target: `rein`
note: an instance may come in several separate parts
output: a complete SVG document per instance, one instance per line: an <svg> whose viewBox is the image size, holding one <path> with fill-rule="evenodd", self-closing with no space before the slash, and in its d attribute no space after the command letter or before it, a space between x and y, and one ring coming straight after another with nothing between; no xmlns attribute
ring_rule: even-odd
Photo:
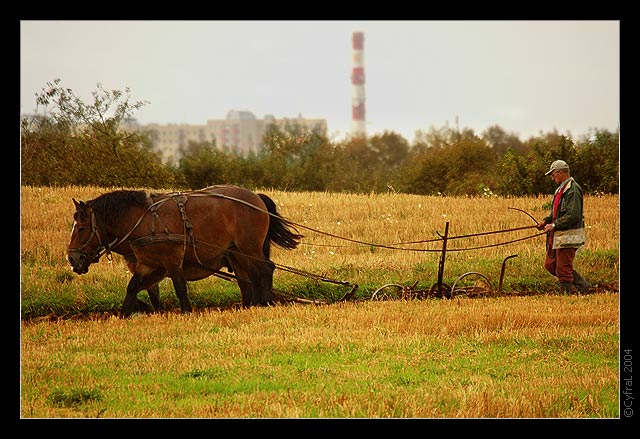
<svg viewBox="0 0 640 439"><path fill-rule="evenodd" d="M371 247L375 247L396 250L420 252L441 252L441 249L420 249L401 247L398 245L403 245L443 241L441 237L428 240L405 242L390 245L371 243L344 237L320 230L287 220L279 216L255 206L243 200L238 199L221 194L206 192L208 188L188 193L191 196L212 196L237 202L269 215L280 219L293 227L304 229L323 235L337 239ZM529 229L537 227L534 225L486 232L449 237L448 240L511 232ZM469 248L464 248L452 249L449 251L458 251L473 250L500 246L533 238L546 233L546 231L529 236L505 242ZM533 217L526 212L522 211L528 215L535 221ZM515 210L522 210L515 208L509 208Z"/></svg>
<svg viewBox="0 0 640 439"><path fill-rule="evenodd" d="M293 222L254 205L246 201L218 193L214 193L209 191L213 187L209 187L202 189L183 193L179 192L174 193L168 198L158 201L147 209L162 203L176 196L197 197L213 197L233 201L247 206L253 209L279 219L294 227L311 231L326 236L345 241L366 246L397 250L419 252L441 252L441 249L426 249L399 247L403 245L443 241L441 237L428 240L408 242L403 242L389 245L366 242L341 236L326 232L301 224ZM509 232L528 229L537 227L533 225L473 234L449 237L448 240ZM468 248L451 249L450 251L459 251L472 250L500 246L533 238L541 235L547 232L543 232L522 238L500 243ZM147 212L145 212L130 232L118 242L118 245L128 238L128 237L138 226ZM525 213L535 221L531 215L523 211ZM515 210L522 211L516 208L508 208Z"/></svg>
<svg viewBox="0 0 640 439"><path fill-rule="evenodd" d="M68 249L68 251L83 251L89 244L94 234L98 237L99 244L98 251L91 261L105 254L110 255L110 248L114 248L126 241L142 222L147 213L153 211L157 215L156 209L162 204L172 199L178 204L185 226L183 238L185 249L188 242L194 246L205 243L197 242L192 235L190 240L187 239L187 230L191 230L189 221L184 210L184 206L189 197L211 197L228 200L245 205L255 210L279 219L294 227L311 231L329 237L365 246L397 250L419 252L441 252L441 249L408 248L400 246L422 243L437 242L442 241L442 237L426 240L396 243L389 245L366 242L337 235L293 222L254 205L246 201L219 193L209 191L217 186L212 186L203 189L187 192L177 192L166 194L167 197L152 203L148 207L131 229L121 238L116 238L113 242L104 245L96 225L95 214L91 213L91 223L92 233L83 246L78 248ZM503 233L537 227L533 225L466 235L449 237L448 240ZM468 248L449 249L451 251L460 251L480 249L504 245L540 236L546 232L537 234L501 243ZM148 245L158 238L154 234L135 239L142 245ZM170 241L177 241L177 235L172 234ZM509 208L510 209L522 211L535 220L531 215L519 209ZM178 197L182 197L181 202L177 201Z"/></svg>

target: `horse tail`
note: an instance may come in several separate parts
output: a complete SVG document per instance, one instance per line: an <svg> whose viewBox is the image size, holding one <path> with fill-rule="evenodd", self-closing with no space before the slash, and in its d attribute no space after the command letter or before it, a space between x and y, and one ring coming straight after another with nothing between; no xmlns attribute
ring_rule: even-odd
<svg viewBox="0 0 640 439"><path fill-rule="evenodd" d="M270 243L272 242L279 247L290 250L296 248L303 235L298 234L298 230L287 220L281 217L277 211L275 202L265 194L258 194L266 206L267 210L270 214L269 219L269 225L267 237L263 245L263 253L268 259L270 256Z"/></svg>

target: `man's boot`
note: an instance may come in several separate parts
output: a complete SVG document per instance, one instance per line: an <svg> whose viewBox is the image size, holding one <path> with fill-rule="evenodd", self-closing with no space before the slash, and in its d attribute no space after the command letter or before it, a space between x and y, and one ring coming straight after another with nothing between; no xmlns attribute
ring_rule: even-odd
<svg viewBox="0 0 640 439"><path fill-rule="evenodd" d="M582 277L578 272L574 270L573 273L573 279L574 277L573 283L580 293L585 294L589 292L593 288L591 284Z"/></svg>
<svg viewBox="0 0 640 439"><path fill-rule="evenodd" d="M567 295L572 293L572 289L573 285L571 282L561 282L559 283L560 289L560 294L565 294Z"/></svg>

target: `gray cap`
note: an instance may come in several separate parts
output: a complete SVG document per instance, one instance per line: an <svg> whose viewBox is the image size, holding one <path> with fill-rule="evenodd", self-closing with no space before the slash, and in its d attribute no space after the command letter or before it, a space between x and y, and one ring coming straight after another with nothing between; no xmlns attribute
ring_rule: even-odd
<svg viewBox="0 0 640 439"><path fill-rule="evenodd" d="M544 174L548 175L552 173L557 170L569 170L569 166L565 161L561 160L555 160L551 165L549 171Z"/></svg>

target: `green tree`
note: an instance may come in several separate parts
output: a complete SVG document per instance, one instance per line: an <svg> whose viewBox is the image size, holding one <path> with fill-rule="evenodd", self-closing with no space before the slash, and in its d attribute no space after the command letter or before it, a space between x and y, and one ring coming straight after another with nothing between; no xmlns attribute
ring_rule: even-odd
<svg viewBox="0 0 640 439"><path fill-rule="evenodd" d="M401 183L399 186L400 190L404 192L426 195L444 194L448 183L447 170L447 160L445 148L430 148L423 145L413 146L402 175Z"/></svg>
<svg viewBox="0 0 640 439"><path fill-rule="evenodd" d="M275 125L270 126L264 136L263 141L264 147L259 156L263 165L263 185L286 190L325 190L332 175L335 157L333 148L324 133L304 129L297 124L293 124L282 129Z"/></svg>
<svg viewBox="0 0 640 439"><path fill-rule="evenodd" d="M527 163L526 158L515 153L513 149L507 148L505 152L499 160L496 166L495 179L496 182L495 193L502 195L522 196L530 193L530 189L527 185Z"/></svg>
<svg viewBox="0 0 640 439"><path fill-rule="evenodd" d="M409 146L408 141L400 135L394 132L385 130L383 134L371 136L368 143L373 152L377 156L377 160L386 168L396 168L402 165L408 156Z"/></svg>
<svg viewBox="0 0 640 439"><path fill-rule="evenodd" d="M216 148L214 142L196 142L190 141L185 149L182 157L179 161L178 170L181 173L189 188L196 189L218 184L226 184L245 185L248 179L243 178L242 168L244 159L240 155L229 150L221 149Z"/></svg>
<svg viewBox="0 0 640 439"><path fill-rule="evenodd" d="M369 139L358 137L356 138L350 138L338 143L335 148L335 163L333 177L327 189L337 191L360 192L360 193L384 190L376 185L379 179L380 167L375 151L369 145Z"/></svg>
<svg viewBox="0 0 640 439"><path fill-rule="evenodd" d="M418 142L414 145L410 152L400 185L403 191L421 194L476 195L483 195L486 189L491 189L495 184L493 173L496 162L496 156L495 152L484 139L478 138L471 129L465 128L461 131L450 129L446 127L439 129L432 127L429 132L417 137Z"/></svg>
<svg viewBox="0 0 640 439"><path fill-rule="evenodd" d="M502 157L510 148L515 153L521 155L525 155L526 151L525 145L515 133L508 133L498 125L493 125L488 128L482 133L482 137L493 149L498 157Z"/></svg>
<svg viewBox="0 0 640 439"><path fill-rule="evenodd" d="M26 115L21 117L21 174L22 184L33 185L61 185L70 184L75 178L75 166L71 167L71 164L75 164L75 145L71 140L73 135L69 125L61 122L56 122L47 117Z"/></svg>
<svg viewBox="0 0 640 439"><path fill-rule="evenodd" d="M555 190L555 185L548 176L544 175L548 170L551 163L556 160L563 160L570 164L573 169L577 153L573 142L568 136L559 134L556 130L528 140L529 152L527 156L527 171L526 184L529 194L546 194Z"/></svg>
<svg viewBox="0 0 640 439"><path fill-rule="evenodd" d="M166 187L180 184L180 177L171 169L163 166L158 156L151 152L151 142L147 137L134 133L130 133L120 128L122 122L146 103L142 101L130 103L130 91L106 90L99 84L96 91L92 92L93 102L86 103L74 95L71 89L62 87L59 78L36 96L37 105L48 107L47 116L22 116L21 121L21 158L22 184L41 185L66 185L70 184L106 186Z"/></svg>
<svg viewBox="0 0 640 439"><path fill-rule="evenodd" d="M455 143L445 149L447 165L447 186L445 190L450 194L463 195L484 195L485 189L495 186L495 182L493 173L496 163L496 156L495 152L484 140L477 137L466 136L466 137Z"/></svg>
<svg viewBox="0 0 640 439"><path fill-rule="evenodd" d="M572 165L572 175L576 176L585 191L599 193L617 193L619 189L619 132L612 133L606 130L595 130L595 132L586 139L576 145L577 153L575 165Z"/></svg>
<svg viewBox="0 0 640 439"><path fill-rule="evenodd" d="M301 148L296 136L283 131L278 126L274 124L268 128L263 137L263 147L259 154L260 160L264 170L262 186L286 190L295 188L295 183L294 169L298 162L301 152Z"/></svg>

